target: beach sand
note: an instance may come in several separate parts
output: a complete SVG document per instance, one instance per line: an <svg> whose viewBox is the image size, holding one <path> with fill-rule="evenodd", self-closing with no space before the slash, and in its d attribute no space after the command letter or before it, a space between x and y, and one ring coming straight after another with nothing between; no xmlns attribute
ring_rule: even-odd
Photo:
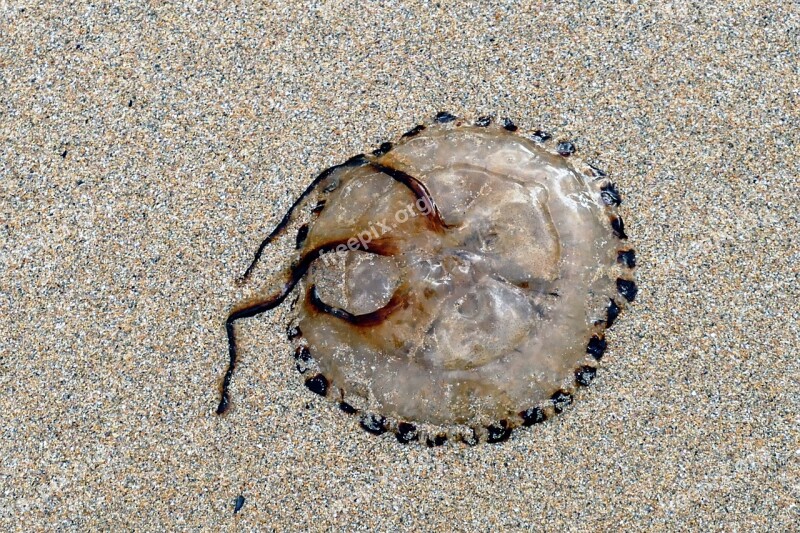
<svg viewBox="0 0 800 533"><path fill-rule="evenodd" d="M735 2L729 5L641 2L453 3L370 2L355 8L344 2L240 7L42 3L0 2L0 522L4 530L173 529L372 530L673 530L780 531L795 528L800 517L800 289L800 143L800 7L797 2ZM639 297L609 333L609 349L596 379L563 414L497 445L426 447L368 434L327 400L311 394L295 370L285 331L289 306L237 324L242 356L232 386L234 407L225 418L214 414L227 357L224 318L249 291L234 285L261 241L318 171L401 134L442 109L467 118L485 114L511 117L526 135L540 128L577 144L576 155L607 170L623 194L621 213L638 256ZM269 250L258 280L264 286L284 262L291 238Z"/></svg>

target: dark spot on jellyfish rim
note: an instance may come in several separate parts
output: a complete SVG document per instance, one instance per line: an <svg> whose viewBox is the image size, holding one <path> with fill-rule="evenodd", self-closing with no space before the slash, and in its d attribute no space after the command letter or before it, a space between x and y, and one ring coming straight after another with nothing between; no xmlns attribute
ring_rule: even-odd
<svg viewBox="0 0 800 533"><path fill-rule="evenodd" d="M311 391L323 397L327 395L329 383L328 379L324 375L320 374L316 374L316 375L309 378L305 381L305 386Z"/></svg>
<svg viewBox="0 0 800 533"><path fill-rule="evenodd" d="M482 116L477 119L476 118L475 124L476 126L481 127L487 127L491 124L492 120L492 117L487 115L488 116Z"/></svg>
<svg viewBox="0 0 800 533"><path fill-rule="evenodd" d="M617 263L621 264L627 268L631 268L631 269L636 267L636 260L635 251L632 249L628 250L619 250L617 257Z"/></svg>
<svg viewBox="0 0 800 533"><path fill-rule="evenodd" d="M398 441L403 444L407 444L411 442L416 441L419 437L417 429L415 425L407 422L400 422L397 427L396 437Z"/></svg>
<svg viewBox="0 0 800 533"><path fill-rule="evenodd" d="M390 142L385 142L381 144L380 145L380 146L371 153L375 156L380 156L384 155L390 151L393 147L393 144Z"/></svg>
<svg viewBox="0 0 800 533"><path fill-rule="evenodd" d="M237 514L242 508L245 502L245 499L243 495L239 495L236 499L234 505L234 514Z"/></svg>
<svg viewBox="0 0 800 533"><path fill-rule="evenodd" d="M347 160L341 165L336 165L327 169L321 174L327 175L337 169L347 167L357 166L361 166L368 163L368 161L363 153L361 153L351 157Z"/></svg>
<svg viewBox="0 0 800 533"><path fill-rule="evenodd" d="M296 238L296 249L301 249L307 237L309 229L308 224L303 224L298 230Z"/></svg>
<svg viewBox="0 0 800 533"><path fill-rule="evenodd" d="M509 118L505 117L502 120L502 124L503 128L507 130L507 131L514 132L518 130L518 128Z"/></svg>
<svg viewBox="0 0 800 533"><path fill-rule="evenodd" d="M595 377L597 372L597 368L590 366L586 365L578 368L575 373L575 377L576 383L582 386L588 386L592 382Z"/></svg>
<svg viewBox="0 0 800 533"><path fill-rule="evenodd" d="M599 336L595 335L589 341L587 345L587 354L591 355L594 359L599 361L602 357L604 353L607 348L607 342L604 337Z"/></svg>
<svg viewBox="0 0 800 533"><path fill-rule="evenodd" d="M361 418L360 424L361 428L374 435L381 435L387 431L385 417L371 413L370 413Z"/></svg>
<svg viewBox="0 0 800 533"><path fill-rule="evenodd" d="M324 208L326 204L326 200L320 200L312 209L312 213L317 214L319 214Z"/></svg>
<svg viewBox="0 0 800 533"><path fill-rule="evenodd" d="M562 157L567 157L575 153L576 148L573 142L568 141L564 141L557 144L556 150Z"/></svg>
<svg viewBox="0 0 800 533"><path fill-rule="evenodd" d="M501 420L499 423L490 425L486 427L487 433L487 443L497 443L506 441L510 436L512 431L506 420Z"/></svg>
<svg viewBox="0 0 800 533"><path fill-rule="evenodd" d="M456 116L448 112L443 111L435 114L434 120L438 123L442 124L451 122L456 120Z"/></svg>
<svg viewBox="0 0 800 533"><path fill-rule="evenodd" d="M305 362L311 362L312 359L309 348L305 346L300 346L295 349L294 355L295 359ZM298 330L299 332L299 327Z"/></svg>
<svg viewBox="0 0 800 533"><path fill-rule="evenodd" d="M299 373L304 374L309 370L312 359L310 352L307 347L301 346L296 349L294 355L296 362L296 368Z"/></svg>
<svg viewBox="0 0 800 533"><path fill-rule="evenodd" d="M532 425L544 422L546 420L546 416L544 410L539 407L532 407L520 413L520 417L522 418L523 422L523 426L528 427L532 426Z"/></svg>
<svg viewBox="0 0 800 533"><path fill-rule="evenodd" d="M340 410L348 414L355 414L359 411L358 410L350 404L344 401L340 401L339 406Z"/></svg>
<svg viewBox="0 0 800 533"><path fill-rule="evenodd" d="M558 414L562 413L565 408L570 405L573 401L573 396L568 392L564 390L559 390L551 396L551 400L553 407L554 411Z"/></svg>
<svg viewBox="0 0 800 533"><path fill-rule="evenodd" d="M638 293L638 289L634 281L622 278L618 278L616 281L617 290L620 295L630 302L634 301Z"/></svg>
<svg viewBox="0 0 800 533"><path fill-rule="evenodd" d="M470 432L468 434L464 434L460 435L460 441L469 446L475 446L480 443L480 439L477 430L474 428L470 428Z"/></svg>
<svg viewBox="0 0 800 533"><path fill-rule="evenodd" d="M415 136L421 132L425 129L425 125L418 125L413 128L402 135L402 137L406 138Z"/></svg>
<svg viewBox="0 0 800 533"><path fill-rule="evenodd" d="M609 183L601 187L601 197L605 204L611 206L619 206L621 203L621 196L616 186L617 185L613 183ZM605 176L605 172L601 175Z"/></svg>
<svg viewBox="0 0 800 533"><path fill-rule="evenodd" d="M288 340L293 340L302 336L302 332L298 326L290 326L287 330L287 336Z"/></svg>
<svg viewBox="0 0 800 533"><path fill-rule="evenodd" d="M551 139L552 137L550 134L541 130L537 130L530 136L535 142L543 143Z"/></svg>
<svg viewBox="0 0 800 533"><path fill-rule="evenodd" d="M624 222L620 216L616 216L611 219L611 227L615 236L622 240L626 240L627 238L624 227Z"/></svg>
<svg viewBox="0 0 800 533"><path fill-rule="evenodd" d="M593 174L594 177L603 177L607 176L607 173L601 169L596 166L591 164L587 164L587 165L591 170Z"/></svg>
<svg viewBox="0 0 800 533"><path fill-rule="evenodd" d="M444 445L447 441L447 436L443 434L438 434L435 436L426 438L426 445L429 447L438 447Z"/></svg>
<svg viewBox="0 0 800 533"><path fill-rule="evenodd" d="M620 308L613 299L609 299L609 304L606 310L606 327L609 328L613 325L620 312Z"/></svg>

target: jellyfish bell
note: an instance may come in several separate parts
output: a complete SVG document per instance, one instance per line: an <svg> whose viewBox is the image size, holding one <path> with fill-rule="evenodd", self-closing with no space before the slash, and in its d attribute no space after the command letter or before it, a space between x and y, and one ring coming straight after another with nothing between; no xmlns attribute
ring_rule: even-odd
<svg viewBox="0 0 800 533"><path fill-rule="evenodd" d="M228 388L236 358L234 321L274 308L294 289L300 296L292 322L293 339L304 359L299 367L310 390L333 399L346 412L358 415L363 428L374 434L392 431L400 442L423 441L434 446L454 437L468 443L505 441L513 428L540 422L570 405L574 387L591 383L606 346L604 334L626 302L636 298L636 286L631 273L636 261L617 211L620 201L618 190L601 171L575 161L573 143L548 144L550 136L541 132L525 138L508 119L497 124L485 116L471 123L441 112L432 123L409 130L396 144L384 143L373 154L357 156L320 174L259 249L255 259L283 231L304 216L310 220L298 232L296 255L273 293L236 307L227 320L231 361L218 412L226 411L229 400ZM312 215L301 208L313 204Z"/></svg>

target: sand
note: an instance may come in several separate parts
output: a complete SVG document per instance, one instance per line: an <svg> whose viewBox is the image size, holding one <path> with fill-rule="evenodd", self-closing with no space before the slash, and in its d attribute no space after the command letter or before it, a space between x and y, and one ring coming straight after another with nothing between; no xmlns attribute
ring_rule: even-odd
<svg viewBox="0 0 800 533"><path fill-rule="evenodd" d="M729 5L635 2L469 3L327 3L241 7L83 4L53 5L5 0L0 5L0 522L4 530L184 529L219 530L674 530L779 531L794 528L800 516L800 363L799 71L800 7L796 2L742 1ZM234 406L228 417L215 416L218 386L226 364L225 315L248 291L234 286L258 244L318 171L398 135L441 109L467 117L489 113L513 118L524 135L541 128L576 143L579 156L607 170L623 194L622 214L640 263L638 302L615 324L598 378L565 413L498 445L401 446L391 436L371 437L328 401L308 392L294 368L285 334L288 308L238 323L243 355L232 386ZM258 279L265 287L290 246L285 242L270 251Z"/></svg>

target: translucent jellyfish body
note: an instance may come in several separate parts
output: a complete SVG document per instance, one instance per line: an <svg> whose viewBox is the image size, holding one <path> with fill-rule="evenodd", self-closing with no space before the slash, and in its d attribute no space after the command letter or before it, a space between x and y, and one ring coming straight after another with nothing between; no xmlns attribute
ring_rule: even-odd
<svg viewBox="0 0 800 533"><path fill-rule="evenodd" d="M300 293L289 335L297 345L294 356L310 390L333 399L345 412L357 415L363 428L377 435L391 430L400 442L422 441L434 446L454 438L468 443L505 441L514 427L540 422L570 404L575 386L589 384L606 347L604 334L626 302L634 300L637 290L631 274L636 261L617 211L620 200L616 187L596 168L575 162L572 143L555 143L542 131L524 138L508 120L496 125L486 117L470 123L441 112L431 124L415 127L394 144L386 143L369 155L359 155L320 174L261 247L255 259L284 230L308 219L298 230L296 254L272 293L237 306L227 320L231 359L218 412L228 409L228 387L237 355L233 322L278 306L293 289Z"/></svg>

